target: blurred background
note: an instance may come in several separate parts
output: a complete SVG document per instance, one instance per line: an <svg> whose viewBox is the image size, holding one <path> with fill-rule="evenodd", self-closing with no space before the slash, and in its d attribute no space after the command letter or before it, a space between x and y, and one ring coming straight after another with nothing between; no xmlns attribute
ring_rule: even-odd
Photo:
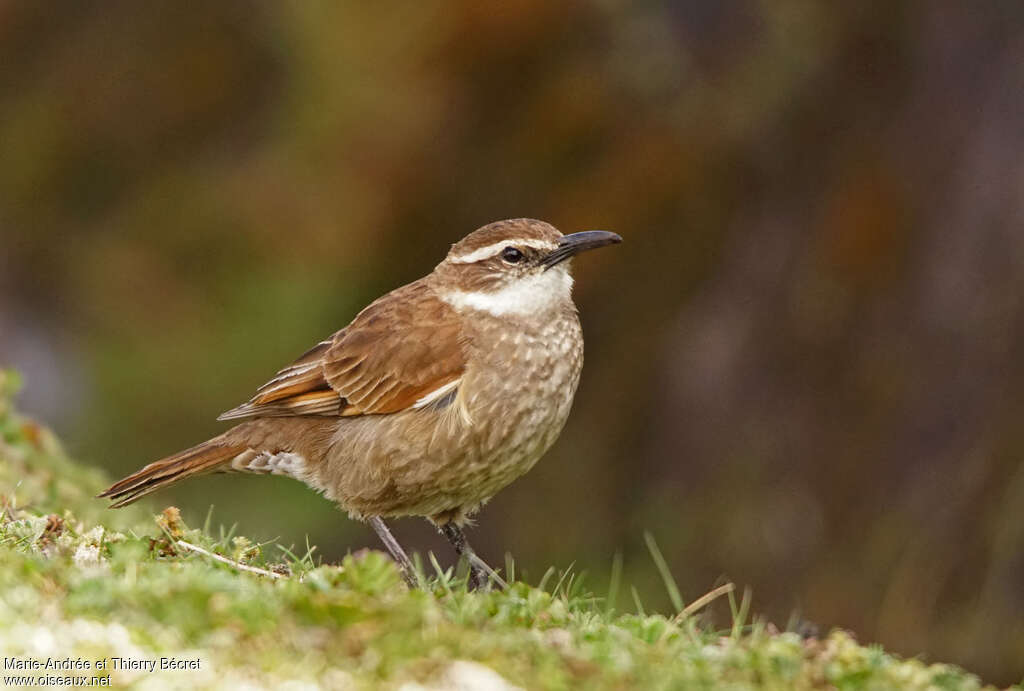
<svg viewBox="0 0 1024 691"><path fill-rule="evenodd" d="M648 609L669 607L642 534L652 532L688 600L726 579L753 587L754 609L783 626L794 611L823 628L842 626L900 653L960 663L1002 684L1024 676L1024 28L1022 3L679 0L672 2L425 2L416 4L121 1L97 3L0 2L0 362L27 375L21 407L56 426L75 455L119 475L220 431L215 415L248 398L274 371L347 322L368 300L430 271L455 240L488 221L524 215L548 220L565 231L615 229L627 242L577 261L577 293L589 351L577 402L561 441L533 471L490 502L470 538L489 561L501 563L507 550L535 582L549 565L585 569L594 591L603 593L616 551ZM152 508L176 503L194 525L207 516L255 537L304 546L307 536L327 560L377 542L370 532L297 483L276 478L212 477L158 494ZM450 554L421 520L394 525L407 545Z"/></svg>

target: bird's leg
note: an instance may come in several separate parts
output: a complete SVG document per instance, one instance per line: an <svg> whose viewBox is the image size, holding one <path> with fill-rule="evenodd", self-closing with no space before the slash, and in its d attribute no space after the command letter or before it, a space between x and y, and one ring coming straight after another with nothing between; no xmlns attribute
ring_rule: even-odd
<svg viewBox="0 0 1024 691"><path fill-rule="evenodd" d="M466 558L470 568L470 585L475 589L479 589L492 582L503 588L507 588L507 583L473 551L460 527L451 521L439 525L440 531L452 545L459 556Z"/></svg>
<svg viewBox="0 0 1024 691"><path fill-rule="evenodd" d="M418 584L414 567L409 557L394 537L381 517L371 517L368 521L375 531L398 566L404 579L411 588L417 588Z"/></svg>

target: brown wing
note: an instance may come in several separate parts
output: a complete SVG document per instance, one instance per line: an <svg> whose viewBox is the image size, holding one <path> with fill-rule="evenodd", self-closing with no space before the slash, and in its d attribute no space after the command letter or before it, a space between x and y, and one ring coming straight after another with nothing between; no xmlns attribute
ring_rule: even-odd
<svg viewBox="0 0 1024 691"><path fill-rule="evenodd" d="M463 373L465 366L463 342L459 320L451 307L436 297L424 281L417 281L383 296L361 312L351 324L313 348L260 388L250 401L220 416L221 420L254 417L309 415L340 416L393 413L415 406L436 391L451 392Z"/></svg>

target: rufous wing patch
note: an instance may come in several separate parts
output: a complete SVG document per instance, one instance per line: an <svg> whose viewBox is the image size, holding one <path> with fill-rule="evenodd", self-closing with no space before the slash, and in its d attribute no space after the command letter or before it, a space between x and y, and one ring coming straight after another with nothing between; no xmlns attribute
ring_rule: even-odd
<svg viewBox="0 0 1024 691"><path fill-rule="evenodd" d="M347 401L343 415L395 413L413 407L422 397L460 377L465 369L464 346L459 318L451 307L437 298L425 283L420 281L394 291L366 308L339 336L324 358L324 371L327 381Z"/></svg>
<svg viewBox="0 0 1024 691"><path fill-rule="evenodd" d="M363 310L348 326L310 350L261 387L250 401L221 415L220 420L259 417L314 415L325 416L349 416L393 413L412 408L425 396L459 379L465 369L464 346L460 321L451 306L437 298L422 279L398 289L382 297Z"/></svg>

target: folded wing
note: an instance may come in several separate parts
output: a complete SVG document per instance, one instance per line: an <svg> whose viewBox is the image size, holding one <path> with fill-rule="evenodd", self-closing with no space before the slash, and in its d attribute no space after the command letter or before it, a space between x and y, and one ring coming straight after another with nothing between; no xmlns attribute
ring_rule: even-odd
<svg viewBox="0 0 1024 691"><path fill-rule="evenodd" d="M464 341L458 318L451 307L436 297L431 289L421 280L398 289L382 297L363 310L347 327L315 346L261 387L250 401L221 415L218 419L227 420L244 418L309 415L326 416L347 416L394 413L450 396L456 390L465 368Z"/></svg>

